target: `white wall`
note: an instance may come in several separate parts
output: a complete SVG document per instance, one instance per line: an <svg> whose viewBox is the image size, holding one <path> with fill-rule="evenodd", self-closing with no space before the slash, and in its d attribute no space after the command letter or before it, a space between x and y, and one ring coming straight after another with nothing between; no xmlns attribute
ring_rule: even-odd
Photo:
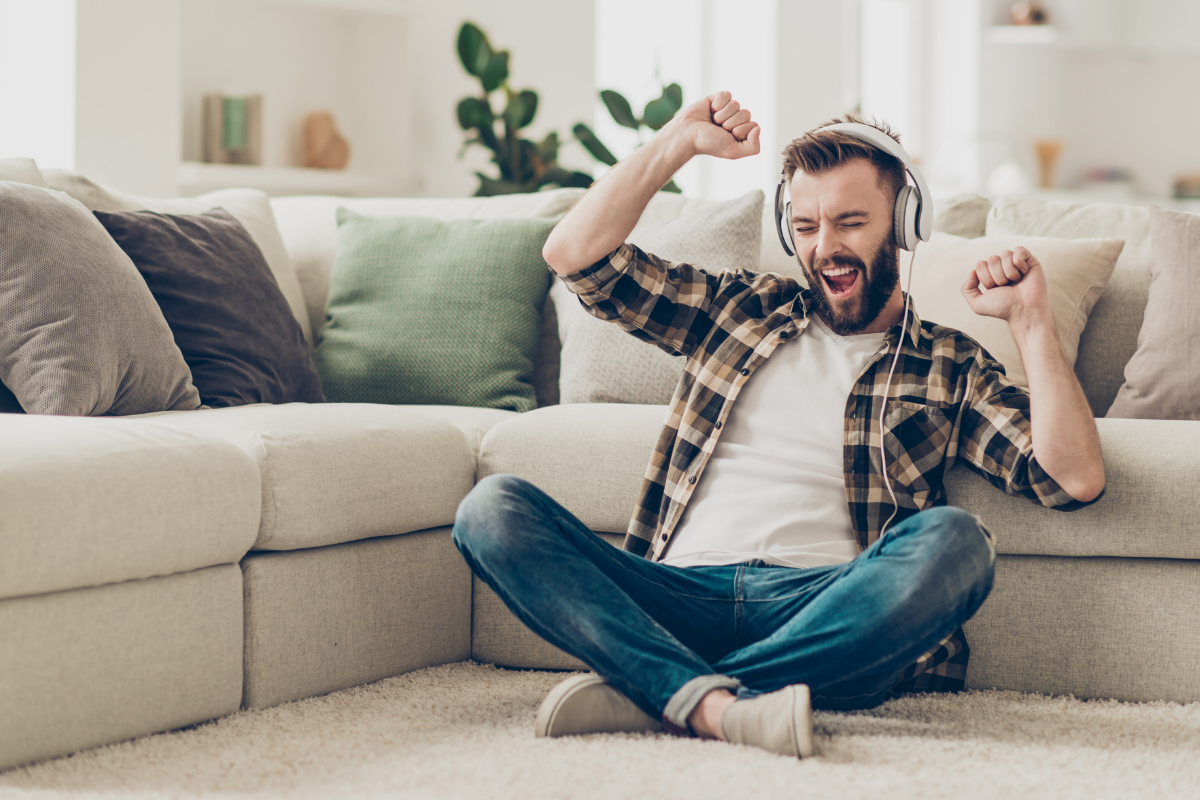
<svg viewBox="0 0 1200 800"><path fill-rule="evenodd" d="M510 84L517 89L531 88L539 93L539 110L526 135L535 140L556 129L561 139L570 138L570 130L579 120L591 125L593 116L594 78L593 38L594 16L592 0L505 0L443 0L421 4L411 19L412 60L414 79L411 111L413 131L411 159L423 193L432 196L460 196L472 194L478 185L474 170L495 174L486 150L474 146L460 162L457 157L465 138L457 122L455 110L460 98L480 93L479 82L464 72L456 51L458 29L464 20L472 20L486 32L494 48L510 50ZM564 166L590 171L595 162L576 144L563 151L559 160Z"/></svg>
<svg viewBox="0 0 1200 800"><path fill-rule="evenodd" d="M75 0L40 0L36 4L23 0L0 0L0 120L0 158L21 156L34 158L43 167L72 168L75 163Z"/></svg>
<svg viewBox="0 0 1200 800"><path fill-rule="evenodd" d="M181 129L179 41L180 11L175 0L77 0L76 153L75 168L92 178L138 194L171 196L178 188L176 172Z"/></svg>

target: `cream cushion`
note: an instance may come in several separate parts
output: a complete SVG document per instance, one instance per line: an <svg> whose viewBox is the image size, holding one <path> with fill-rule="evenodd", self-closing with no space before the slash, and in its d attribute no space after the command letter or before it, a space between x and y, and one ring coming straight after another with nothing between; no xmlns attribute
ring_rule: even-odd
<svg viewBox="0 0 1200 800"><path fill-rule="evenodd" d="M1150 269L1152 281L1143 322L1138 338L1138 349L1124 368L1125 381L1107 415L1114 417L1187 420L1200 420L1200 335L1195 308L1200 299L1200 215L1179 213L1151 208L1152 258Z"/></svg>
<svg viewBox="0 0 1200 800"><path fill-rule="evenodd" d="M606 403L663 404L668 403L683 373L686 358L672 355L650 343L634 338L616 323L593 317L559 279L554 282L550 292L556 313L561 351L559 387L561 403ZM713 274L723 271L755 271L759 265L763 192L757 190L724 202L685 199L663 193L652 200L639 222L627 238L630 243L664 260L690 263Z"/></svg>
<svg viewBox="0 0 1200 800"><path fill-rule="evenodd" d="M512 474L532 482L564 506L592 530L623 534L627 530L644 474L667 415L667 406L627 404L570 404L544 408L523 414L493 427L484 438L479 455L478 480L492 474Z"/></svg>
<svg viewBox="0 0 1200 800"><path fill-rule="evenodd" d="M1045 270L1050 306L1068 359L1074 365L1080 337L1093 307L1105 289L1123 245L1119 239L1095 239L1073 240L1026 236L966 238L936 232L929 242L919 246L915 255L911 291L916 309L922 320L936 323L960 330L976 340L1004 367L1011 381L1024 387L1028 383L1018 349L1006 321L974 314L962 295L961 288L978 261L1024 245L1038 260ZM902 278L907 276L907 259L902 259Z"/></svg>
<svg viewBox="0 0 1200 800"><path fill-rule="evenodd" d="M0 180L12 181L46 188L46 183L35 161L29 158L0 158Z"/></svg>
<svg viewBox="0 0 1200 800"><path fill-rule="evenodd" d="M1081 337L1075 371L1096 416L1104 416L1123 382L1123 368L1135 351L1147 301L1150 280L1149 265L1151 254L1149 209L1145 207L1101 203L1077 204L1022 195L1003 195L997 199L987 217L986 236L1026 235L1065 238L1120 238L1126 242L1105 293L1096 304L1090 317L1091 321Z"/></svg>
<svg viewBox="0 0 1200 800"><path fill-rule="evenodd" d="M61 170L48 170L42 173L49 188L62 191L80 202L90 210L106 212L149 211L165 214L184 215L199 214L219 207L224 209L244 227L261 251L280 289L311 347L313 340L313 333L305 307L303 294L275 220L268 196L264 192L253 189L226 189L191 198L156 199L134 196L96 183L77 173Z"/></svg>
<svg viewBox="0 0 1200 800"><path fill-rule="evenodd" d="M252 546L259 526L259 474L254 461L225 441L191 432L160 428L126 418L59 417L0 414L0 599L151 577L235 562Z"/></svg>
<svg viewBox="0 0 1200 800"><path fill-rule="evenodd" d="M262 475L260 502L263 510L254 549L291 550L404 533L453 523L457 506L474 485L475 456L465 434L447 422L414 413L401 406L365 404L295 404L255 405L177 413L167 412L140 416L144 425L224 439L253 457Z"/></svg>

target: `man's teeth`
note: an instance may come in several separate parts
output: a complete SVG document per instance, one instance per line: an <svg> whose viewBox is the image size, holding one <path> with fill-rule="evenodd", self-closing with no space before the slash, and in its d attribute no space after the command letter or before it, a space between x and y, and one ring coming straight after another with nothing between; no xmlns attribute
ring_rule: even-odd
<svg viewBox="0 0 1200 800"><path fill-rule="evenodd" d="M854 267L841 267L839 268L827 269L822 271L822 274L828 276L838 276L852 273L856 271Z"/></svg>

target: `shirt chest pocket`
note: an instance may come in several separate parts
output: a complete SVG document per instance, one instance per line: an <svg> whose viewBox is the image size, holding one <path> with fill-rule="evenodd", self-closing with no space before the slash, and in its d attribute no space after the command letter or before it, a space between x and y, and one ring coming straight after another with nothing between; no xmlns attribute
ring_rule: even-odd
<svg viewBox="0 0 1200 800"><path fill-rule="evenodd" d="M911 496L915 508L924 509L939 492L945 468L945 458L953 427L952 421L945 411L936 407L900 400L889 400L884 418L884 445L887 455L887 470L894 487Z"/></svg>

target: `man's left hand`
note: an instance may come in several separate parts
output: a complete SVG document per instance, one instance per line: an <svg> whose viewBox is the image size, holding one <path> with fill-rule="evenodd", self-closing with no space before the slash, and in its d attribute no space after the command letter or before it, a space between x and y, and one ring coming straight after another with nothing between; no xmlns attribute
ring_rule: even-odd
<svg viewBox="0 0 1200 800"><path fill-rule="evenodd" d="M1016 322L1018 318L1042 317L1049 312L1046 281L1043 268L1038 261L1026 248L1019 246L1014 250L1009 250L978 262L960 290L971 309L977 314Z"/></svg>

